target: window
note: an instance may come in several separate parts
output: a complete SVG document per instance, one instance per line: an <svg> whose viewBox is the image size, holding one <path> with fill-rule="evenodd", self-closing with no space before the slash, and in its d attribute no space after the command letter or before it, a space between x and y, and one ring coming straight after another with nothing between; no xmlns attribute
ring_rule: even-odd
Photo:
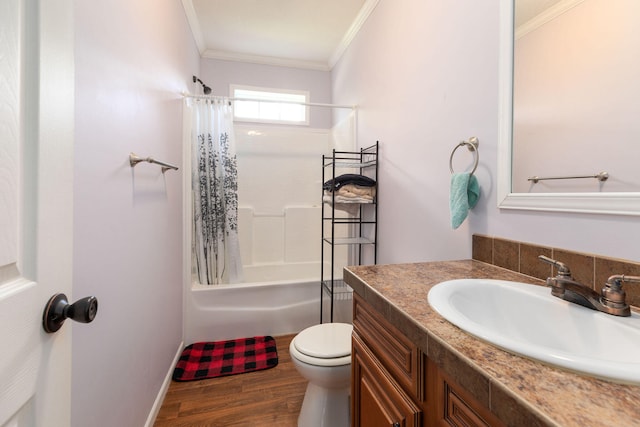
<svg viewBox="0 0 640 427"><path fill-rule="evenodd" d="M234 106L234 120L239 121L308 125L309 123L309 117L308 106L299 103L308 103L309 99L309 92L271 89L231 85L230 90L231 96L235 99ZM246 97L246 101L240 100Z"/></svg>

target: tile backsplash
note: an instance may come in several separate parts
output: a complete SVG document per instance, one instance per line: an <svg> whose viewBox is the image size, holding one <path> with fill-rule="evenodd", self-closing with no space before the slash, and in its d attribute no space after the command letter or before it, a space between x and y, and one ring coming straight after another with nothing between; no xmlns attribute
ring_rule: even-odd
<svg viewBox="0 0 640 427"><path fill-rule="evenodd" d="M474 234L473 238L472 255L473 259L501 267L530 276L544 280L548 277L556 274L555 268L537 259L538 255L543 255L565 263L570 269L574 278L579 282L591 287L599 292L610 275L621 274L640 276L640 263L591 254L583 253L500 238ZM627 294L627 302L636 307L640 307L640 284L634 283L625 283L623 287Z"/></svg>

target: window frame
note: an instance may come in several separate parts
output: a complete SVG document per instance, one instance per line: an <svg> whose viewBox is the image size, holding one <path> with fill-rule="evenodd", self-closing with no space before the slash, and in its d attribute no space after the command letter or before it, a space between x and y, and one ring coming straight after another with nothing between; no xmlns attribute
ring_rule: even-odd
<svg viewBox="0 0 640 427"><path fill-rule="evenodd" d="M236 90L243 90L257 92L261 92L265 94L284 95L298 95L304 97L304 101L300 102L278 100L276 96L271 99L267 96L262 102L279 105L292 104L297 105L302 104L304 109L304 115L305 117L303 121L275 119L262 118L258 117L238 117L234 107L234 122L266 123L269 124L280 124L306 126L310 125L310 111L309 106L310 92L308 91L285 89L279 89L253 86L233 84L230 84L229 89L230 96L234 101L234 103L243 102L241 97L236 97ZM253 102L260 103L260 101L250 97L248 102ZM260 99L260 96L255 97Z"/></svg>

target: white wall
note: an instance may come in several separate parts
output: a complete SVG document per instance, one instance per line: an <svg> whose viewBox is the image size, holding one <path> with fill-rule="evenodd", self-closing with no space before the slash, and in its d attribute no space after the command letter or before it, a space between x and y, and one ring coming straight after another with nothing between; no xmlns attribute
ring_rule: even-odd
<svg viewBox="0 0 640 427"><path fill-rule="evenodd" d="M499 1L451 0L381 0L361 31L333 71L333 102L338 103L354 103L359 105L358 128L360 146L379 139L381 156L379 179L380 194L379 263L466 258L471 256L471 237L473 232L640 261L640 229L637 218L616 216L515 211L502 211L497 208L496 179L498 124L498 83ZM461 227L453 232L449 223L449 156L457 141L476 135L480 141L480 165L476 173L482 190L481 200Z"/></svg>
<svg viewBox="0 0 640 427"><path fill-rule="evenodd" d="M129 152L182 165L182 92L191 88L191 76L199 70L199 58L180 3L174 0L112 0L105 2L75 2L76 98L74 261L73 298L94 295L100 300L96 320L90 325L73 324L72 426L143 426L182 341L182 170L161 173L159 167L143 163L132 170L128 164Z"/></svg>
<svg viewBox="0 0 640 427"><path fill-rule="evenodd" d="M379 263L466 258L470 256L470 231L468 222L453 232L450 225L449 210L449 155L457 143L472 136L479 137L481 162L477 174L487 186L487 158L495 157L497 93L497 3L467 1L399 0L381 0L363 28L333 71L333 102L358 104L358 133L360 146L367 146L380 140L379 191ZM464 163L473 159L467 150L459 150L457 156ZM477 209L470 216L479 215Z"/></svg>

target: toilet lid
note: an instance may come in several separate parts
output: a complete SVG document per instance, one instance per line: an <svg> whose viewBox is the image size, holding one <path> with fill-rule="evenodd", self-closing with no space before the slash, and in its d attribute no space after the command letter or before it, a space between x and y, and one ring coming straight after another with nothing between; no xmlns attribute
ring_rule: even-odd
<svg viewBox="0 0 640 427"><path fill-rule="evenodd" d="M352 325L343 323L329 323L312 326L299 333L295 338L295 347L300 353L317 358L338 358L351 355L351 343Z"/></svg>

